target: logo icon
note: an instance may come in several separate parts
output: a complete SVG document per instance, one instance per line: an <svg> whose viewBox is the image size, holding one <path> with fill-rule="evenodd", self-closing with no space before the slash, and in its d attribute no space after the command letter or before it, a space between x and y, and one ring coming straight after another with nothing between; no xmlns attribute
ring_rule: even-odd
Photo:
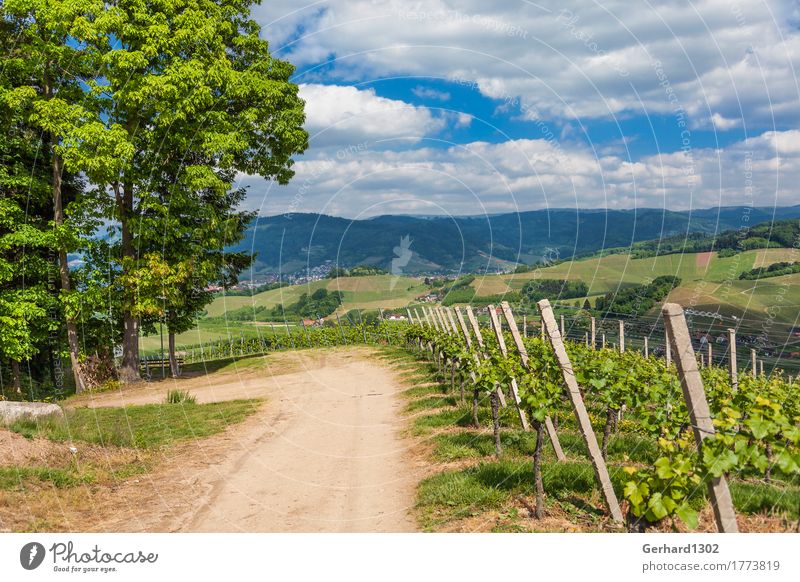
<svg viewBox="0 0 800 582"><path fill-rule="evenodd" d="M20 552L20 562L23 568L27 570L33 570L39 567L44 560L46 552L44 546L37 542L30 542L23 546Z"/></svg>

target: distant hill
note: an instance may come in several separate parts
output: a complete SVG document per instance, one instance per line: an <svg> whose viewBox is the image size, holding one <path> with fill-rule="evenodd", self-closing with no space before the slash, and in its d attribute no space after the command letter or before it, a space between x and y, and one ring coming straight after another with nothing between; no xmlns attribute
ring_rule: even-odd
<svg viewBox="0 0 800 582"><path fill-rule="evenodd" d="M485 216L457 217L381 216L361 221L316 214L300 214L258 217L248 230L244 239L235 249L255 252L257 256L254 268L255 274L299 272L329 263L336 266L374 265L392 272L394 259L395 272L407 274L493 271L512 268L518 263L531 264L545 257L564 259L609 248L629 246L635 242L681 236L691 233L715 234L774 220L800 217L800 205L782 208L727 207L686 211L673 211L657 209L613 210L555 209Z"/></svg>

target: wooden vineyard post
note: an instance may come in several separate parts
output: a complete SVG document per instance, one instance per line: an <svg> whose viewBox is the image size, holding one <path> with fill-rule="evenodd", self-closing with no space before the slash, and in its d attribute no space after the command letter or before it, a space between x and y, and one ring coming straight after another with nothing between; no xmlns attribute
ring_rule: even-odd
<svg viewBox="0 0 800 582"><path fill-rule="evenodd" d="M560 315L560 329L562 338L566 336L565 327L565 319L564 314Z"/></svg>
<svg viewBox="0 0 800 582"><path fill-rule="evenodd" d="M713 350L711 341L709 341L707 345L707 365L706 367L710 368L713 364Z"/></svg>
<svg viewBox="0 0 800 582"><path fill-rule="evenodd" d="M434 327L437 331L441 331L441 327L439 322L433 310L433 308L429 308L430 313L430 317L433 323Z"/></svg>
<svg viewBox="0 0 800 582"><path fill-rule="evenodd" d="M525 315L523 315L523 336L527 338L528 337L527 324L527 316Z"/></svg>
<svg viewBox="0 0 800 582"><path fill-rule="evenodd" d="M484 347L484 343L477 320L471 307L472 306L467 305L466 308L467 315L474 334L475 334L478 345L482 348Z"/></svg>
<svg viewBox="0 0 800 582"><path fill-rule="evenodd" d="M528 354L518 330L510 305L507 301L502 301L501 307L522 362L523 366L529 370L529 358ZM555 428L549 414L545 419L545 426L553 448L558 460L562 462L566 458L564 454ZM519 398L516 389L514 393L515 398ZM520 415L524 418L524 411L520 410Z"/></svg>
<svg viewBox="0 0 800 582"><path fill-rule="evenodd" d="M425 323L420 316L418 311L415 307L414 309L414 314L416 319L420 325L424 326L426 324Z"/></svg>
<svg viewBox="0 0 800 582"><path fill-rule="evenodd" d="M591 317L590 323L591 329L591 347L593 350L596 349L596 321L595 317ZM563 326L562 324L562 338L563 336Z"/></svg>
<svg viewBox="0 0 800 582"><path fill-rule="evenodd" d="M587 332L585 332L584 342L586 347L588 348L589 346L589 333Z"/></svg>
<svg viewBox="0 0 800 582"><path fill-rule="evenodd" d="M606 347L606 336L604 332L601 337L602 337L602 349L605 349Z"/></svg>
<svg viewBox="0 0 800 582"><path fill-rule="evenodd" d="M753 378L757 377L757 365L756 350L751 348L751 370L752 376Z"/></svg>
<svg viewBox="0 0 800 582"><path fill-rule="evenodd" d="M738 390L738 369L736 347L736 333L735 329L729 328L728 330L729 352L729 374L732 391L735 394Z"/></svg>
<svg viewBox="0 0 800 582"><path fill-rule="evenodd" d="M441 308L437 307L435 310L437 317L438 317L443 330L446 333L450 334L451 332L447 323L444 316Z"/></svg>
<svg viewBox="0 0 800 582"><path fill-rule="evenodd" d="M544 340L545 338L545 328L544 323L545 322L541 321L541 326L540 330L541 334L541 339Z"/></svg>
<svg viewBox="0 0 800 582"><path fill-rule="evenodd" d="M759 360L759 374L762 379L765 375L764 368L764 362L763 360Z"/></svg>
<svg viewBox="0 0 800 582"><path fill-rule="evenodd" d="M461 312L458 308L455 308L457 319L459 323L459 326L465 339L466 344L468 349L472 347L472 340L470 334L463 316Z"/></svg>
<svg viewBox="0 0 800 582"><path fill-rule="evenodd" d="M644 354L645 358L649 358L649 339L648 337L644 337Z"/></svg>
<svg viewBox="0 0 800 582"><path fill-rule="evenodd" d="M619 320L619 352L624 354L625 350L625 328L623 320Z"/></svg>
<svg viewBox="0 0 800 582"><path fill-rule="evenodd" d="M415 324L415 322L410 309L408 308L406 308L407 316L410 324ZM381 311L381 316L382 314L382 309Z"/></svg>
<svg viewBox="0 0 800 582"><path fill-rule="evenodd" d="M452 328L454 333L457 334L457 327L454 319L452 313L451 309L446 309L447 316Z"/></svg>
<svg viewBox="0 0 800 582"><path fill-rule="evenodd" d="M489 305L489 311L491 323L500 348L501 354L506 358L508 354L507 347L503 336L501 324L495 310L494 305ZM524 410L520 407L521 401L519 395L518 385L515 378L511 378L510 389L523 430L528 431L529 425Z"/></svg>
<svg viewBox="0 0 800 582"><path fill-rule="evenodd" d="M698 450L702 449L703 440L715 432L702 381L697 365L683 309L679 304L667 303L661 309L675 354L675 359ZM732 533L739 532L731 496L725 476L710 479L708 487L718 529L722 533Z"/></svg>
<svg viewBox="0 0 800 582"><path fill-rule="evenodd" d="M612 485L606 464L602 457L595 433L593 429L570 361L556 323L550 303L546 298L537 303L542 317L542 321L558 362L579 426L584 441L587 446L595 474L600 486L608 509L614 521L619 522L623 521L622 513Z"/></svg>

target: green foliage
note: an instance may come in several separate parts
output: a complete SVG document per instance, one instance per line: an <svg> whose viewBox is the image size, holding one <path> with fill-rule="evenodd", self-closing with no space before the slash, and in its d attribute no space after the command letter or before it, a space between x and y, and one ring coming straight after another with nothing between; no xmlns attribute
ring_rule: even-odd
<svg viewBox="0 0 800 582"><path fill-rule="evenodd" d="M667 275L657 277L649 283L633 287L623 288L598 298L595 303L595 309L616 315L637 316L644 314L651 309L659 302L666 298L669 293L681 283L681 279L675 276Z"/></svg>
<svg viewBox="0 0 800 582"><path fill-rule="evenodd" d="M588 285L582 281L578 281L550 279L532 279L525 284L522 289L522 296L528 301L533 303L545 298L554 299L569 299L579 297L585 297L589 291Z"/></svg>
<svg viewBox="0 0 800 582"><path fill-rule="evenodd" d="M739 279L746 280L755 280L772 277L787 275L800 272L800 262L780 262L771 264L767 268L763 267L755 268L740 274Z"/></svg>

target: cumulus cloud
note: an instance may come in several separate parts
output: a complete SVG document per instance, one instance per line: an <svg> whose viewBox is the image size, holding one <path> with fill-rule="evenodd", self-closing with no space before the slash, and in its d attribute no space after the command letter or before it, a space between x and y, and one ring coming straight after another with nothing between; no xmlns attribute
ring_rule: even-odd
<svg viewBox="0 0 800 582"><path fill-rule="evenodd" d="M442 129L447 121L446 116L436 115L426 108L414 106L404 102L377 96L373 88L360 90L352 86L301 84L300 95L306 102L305 110L307 116L306 129L311 133L311 147L323 147L335 145L344 146L377 140L387 140L402 138L411 144Z"/></svg>
<svg viewBox="0 0 800 582"><path fill-rule="evenodd" d="M422 99L432 99L440 101L448 101L451 97L450 93L423 86L418 86L412 89L413 94Z"/></svg>
<svg viewBox="0 0 800 582"><path fill-rule="evenodd" d="M644 2L621 0L593 3L576 0L529 2L521 0L429 0L415 4L402 0L331 0L300 5L294 0L273 0L256 9L256 14L277 50L302 67L330 61L325 73L352 80L395 75L414 75L471 81L484 95L496 98L517 97L521 105L541 118L606 118L629 114L669 113L678 105L688 112L692 126L726 131L744 121L748 129L780 127L800 122L796 70L800 62L800 33L795 25L796 8L793 0L762 0L754 2L715 0ZM308 76L320 75L316 68Z"/></svg>
<svg viewBox="0 0 800 582"><path fill-rule="evenodd" d="M625 208L648 207L682 209L732 205L772 206L797 203L795 185L800 179L800 130L781 132L766 132L722 149L697 149L651 156L632 161L613 153L597 152L588 147L544 139L521 139L498 143L476 142L442 148L426 140L413 150L393 151L374 148L342 148L317 151L313 158L296 163L297 176L287 187L276 187L254 178L242 177L242 184L251 186L248 203L263 214L279 214L287 212L319 212L350 217L415 212L430 214L474 214L548 208Z"/></svg>

